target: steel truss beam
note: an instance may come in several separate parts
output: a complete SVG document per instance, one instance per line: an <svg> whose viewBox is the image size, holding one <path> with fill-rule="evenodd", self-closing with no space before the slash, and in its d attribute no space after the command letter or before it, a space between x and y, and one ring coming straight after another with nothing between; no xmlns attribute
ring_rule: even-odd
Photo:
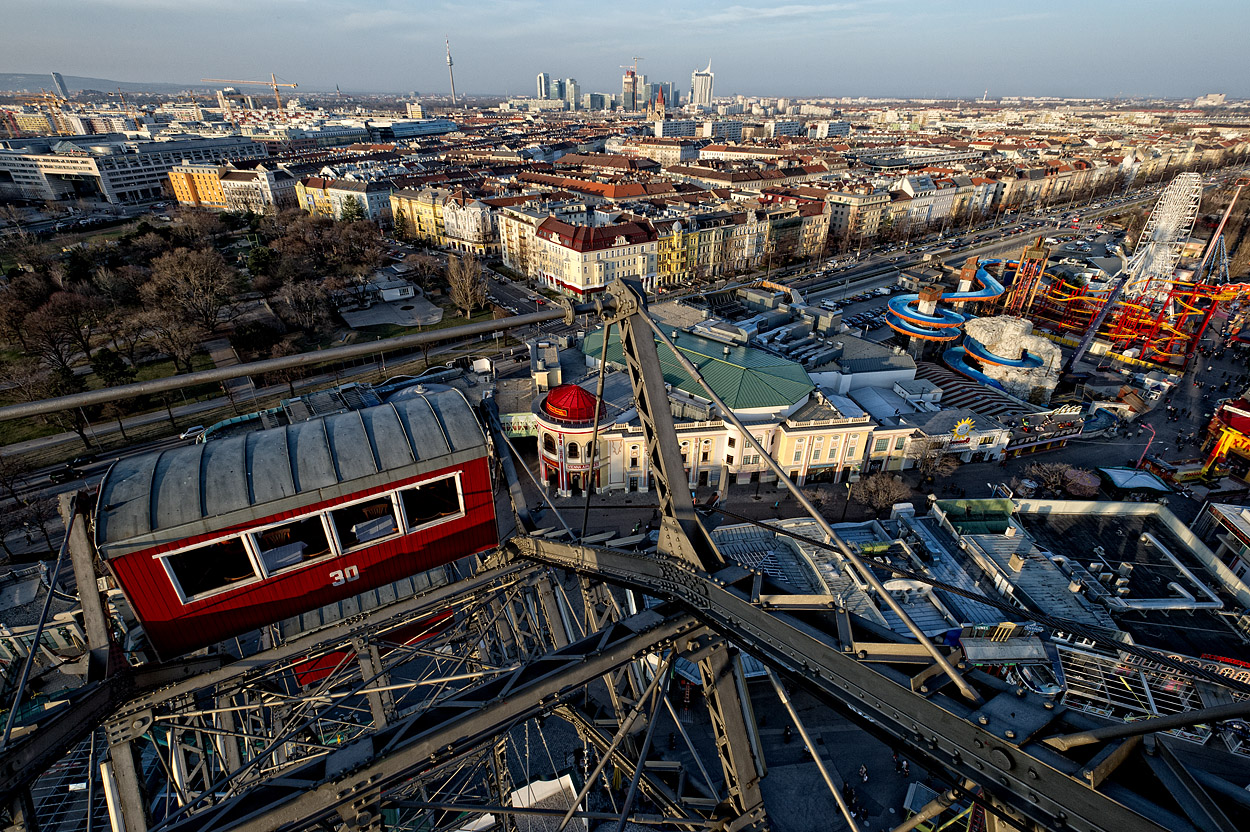
<svg viewBox="0 0 1250 832"><path fill-rule="evenodd" d="M474 612L489 601L495 603L495 620L504 619L504 608L529 591L529 583L547 570L536 566L509 565L487 569L461 582L432 588L422 594L317 631L129 701L106 724L110 741L110 763L121 813L130 832L146 829L149 821L137 751L147 745L160 754L169 792L184 804L208 790L222 796L240 790L312 755L323 754L369 730L375 730L427 703L502 670L486 663L464 628L483 619ZM403 626L401 641L412 637L411 625L448 610L457 610L458 623L412 647L396 643L390 634ZM327 676L309 689L301 690L292 673L302 664L323 659ZM406 671L400 684L388 684L392 668L415 662L421 667Z"/></svg>
<svg viewBox="0 0 1250 832"><path fill-rule="evenodd" d="M633 390L635 403L644 436L644 446L660 508L661 522L658 550L662 554L714 572L724 561L695 510L677 439L666 386L655 340L645 310L645 294L640 285L616 281L609 288L609 295L615 302L615 312L609 323L620 322L622 350ZM606 341L608 331L605 325L604 336Z"/></svg>
<svg viewBox="0 0 1250 832"><path fill-rule="evenodd" d="M766 829L766 821L760 782L767 773L751 703L737 650L722 642L713 646L699 662L703 691L711 720L712 730L728 791L730 808L736 820L730 825L731 829Z"/></svg>
<svg viewBox="0 0 1250 832"><path fill-rule="evenodd" d="M930 678L928 697L912 693L909 676L885 664L865 665L846 652L837 638L836 620L824 621L825 631L815 624L820 618L809 614L803 621L751 604L752 572L732 566L713 576L702 576L673 562L600 547L571 545L543 539L517 538L509 544L519 556L571 569L686 605L708 624L758 658L783 671L801 685L872 720L872 729L884 732L935 767L982 785L988 798L1045 829L1068 827L1079 830L1195 830L1193 823L1159 804L1147 791L1110 779L1098 790L1082 782L1082 764L1037 741L1044 735L1061 732L1063 709L1025 691L979 675L977 681L987 700L979 707L944 692L948 679Z"/></svg>
<svg viewBox="0 0 1250 832"><path fill-rule="evenodd" d="M403 786L406 781L434 765L489 740L507 726L546 712L599 676L624 663L696 635L700 627L688 614L676 613L667 618L654 611L645 611L491 680L465 690L347 746L284 772L281 776L162 828L184 832L196 830L269 832L336 814L345 819L373 817L384 792Z"/></svg>

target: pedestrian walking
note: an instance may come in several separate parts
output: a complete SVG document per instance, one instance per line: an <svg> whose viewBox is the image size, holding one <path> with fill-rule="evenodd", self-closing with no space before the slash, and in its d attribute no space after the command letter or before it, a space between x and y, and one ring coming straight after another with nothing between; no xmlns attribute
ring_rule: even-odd
<svg viewBox="0 0 1250 832"><path fill-rule="evenodd" d="M892 751L892 759L895 769L896 773L901 773L902 769L902 761L897 751Z"/></svg>
<svg viewBox="0 0 1250 832"><path fill-rule="evenodd" d="M862 782L867 783L869 778L868 777L868 771L865 763L860 765L859 772Z"/></svg>
<svg viewBox="0 0 1250 832"><path fill-rule="evenodd" d="M909 762L903 759L901 769L904 777L908 777L910 773L909 768Z"/></svg>

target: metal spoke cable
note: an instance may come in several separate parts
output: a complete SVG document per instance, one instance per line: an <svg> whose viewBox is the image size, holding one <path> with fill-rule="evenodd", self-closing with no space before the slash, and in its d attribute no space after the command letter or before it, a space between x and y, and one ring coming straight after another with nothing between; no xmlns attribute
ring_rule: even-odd
<svg viewBox="0 0 1250 832"><path fill-rule="evenodd" d="M663 701L678 730L693 758L704 782L708 788L709 796L716 797L717 791L699 753L695 748L692 741L680 720L668 697L664 697Z"/></svg>
<svg viewBox="0 0 1250 832"><path fill-rule="evenodd" d="M776 694L797 728L801 739L812 758L821 776L849 827L852 832L860 832L855 816L837 784L836 784L820 756L819 750L813 742L804 724L800 719L796 707L791 701L783 686L773 671L769 669L767 674Z"/></svg>
<svg viewBox="0 0 1250 832"><path fill-rule="evenodd" d="M577 811L576 807L583 801L604 769L623 738L628 734L634 723L641 714L646 701L660 684L661 680L667 675L676 656L676 652L672 650L650 684L621 723L607 748L603 752L598 763L562 819L556 831L561 832L566 828L573 815Z"/></svg>
<svg viewBox="0 0 1250 832"><path fill-rule="evenodd" d="M545 489L540 483L524 462L522 457L509 438L501 433L501 436L516 459L521 462L519 467L524 470L534 484L540 496L550 509L565 530L572 537L572 529L564 519L547 494Z"/></svg>
<svg viewBox="0 0 1250 832"><path fill-rule="evenodd" d="M645 735L621 810L615 832L624 832L628 817L636 798L639 782L646 764L646 759L651 747L660 712L659 699L666 699L665 685L656 685L653 692L648 724ZM667 662L659 668L660 676L667 676Z"/></svg>
<svg viewBox="0 0 1250 832"><path fill-rule="evenodd" d="M70 519L65 532L52 573L48 581L49 591L45 598L33 637L18 678L12 704L9 711L0 740L0 749L8 747L13 727L16 720L35 656L39 653L40 644L54 595L52 591L58 583L77 513L77 493L69 498L68 509Z"/></svg>
<svg viewBox="0 0 1250 832"><path fill-rule="evenodd" d="M586 539L592 495L597 491L596 463L598 446L599 424L602 405L605 374L607 362L608 339L612 325L609 321L604 328L602 349L596 389L589 471L588 476L593 483L583 483L586 493L581 530L581 539Z"/></svg>
<svg viewBox="0 0 1250 832"><path fill-rule="evenodd" d="M233 781L237 782L241 776L251 769L256 768L277 748L299 733L310 727L320 719L325 718L329 710L337 706L329 703L305 718L300 713L311 709L312 700L297 706L294 715L302 720L269 743L261 752L235 770L230 772L210 790L205 790L201 795L167 816L153 827L153 831L164 828L183 817L192 809L218 796L217 792L224 789ZM321 683L312 696L324 696L327 688L350 662L353 654L345 653L333 670ZM367 687L388 671L384 670L364 680L352 691L356 695L367 694Z"/></svg>

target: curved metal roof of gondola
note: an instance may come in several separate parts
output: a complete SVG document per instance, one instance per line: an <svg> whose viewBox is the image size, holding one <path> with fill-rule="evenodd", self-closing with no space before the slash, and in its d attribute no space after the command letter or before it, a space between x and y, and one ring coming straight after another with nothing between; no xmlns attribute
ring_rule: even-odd
<svg viewBox="0 0 1250 832"><path fill-rule="evenodd" d="M102 555L111 557L225 529L454 465L483 454L487 443L469 404L458 390L443 390L303 422L120 459L111 467L100 484L95 523L95 541Z"/></svg>

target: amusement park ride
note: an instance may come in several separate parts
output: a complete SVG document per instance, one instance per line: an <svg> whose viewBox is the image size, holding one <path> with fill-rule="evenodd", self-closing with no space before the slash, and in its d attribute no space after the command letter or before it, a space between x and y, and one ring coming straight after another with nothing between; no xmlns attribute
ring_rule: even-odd
<svg viewBox="0 0 1250 832"><path fill-rule="evenodd" d="M900 334L923 341L957 342L971 315L962 310L967 303L981 303L981 313L1028 318L1036 328L1073 347L1063 367L1070 372L1098 339L1111 351L1164 367L1180 368L1190 359L1219 305L1248 294L1250 284L1230 281L1223 231L1238 197L1250 179L1238 179L1229 204L1193 273L1177 270L1181 253L1193 229L1203 191L1199 174L1182 172L1160 195L1130 257L1121 256L1121 268L1105 282L1079 282L1046 270L1049 251L1039 242L1026 249L1019 260L971 260L961 273L957 289L951 293L938 287L891 299L886 322ZM982 381L990 381L972 365L1024 368L1041 366L1040 358L1027 352L1010 356L995 355L967 336L962 345L946 350L943 358L950 367ZM1001 297L1005 298L996 310L989 303Z"/></svg>
<svg viewBox="0 0 1250 832"><path fill-rule="evenodd" d="M68 557L77 579L88 642L87 683L67 700L7 725L0 760L0 787L13 827L32 830L50 811L39 788L47 771L79 759L74 779L98 770L103 796L53 790L114 830L345 830L485 828L485 816L507 830L529 809L508 804L524 760L544 755L543 723L562 719L580 737L586 786L559 823L605 819L581 801L615 769L624 795L610 816L619 831L628 821L689 829L769 829L761 783L768 772L739 652L762 661L788 708L780 679L817 697L934 773L943 784L939 797L895 832L905 832L957 802L971 803L978 829L1232 831L1250 824L1250 799L1224 777L1243 765L1214 747L1197 756L1158 731L1250 714L1246 685L1197 668L1174 668L1198 676L1228 703L1145 722L1115 725L968 666L959 647L926 636L882 584L899 570L846 543L688 362L682 364L821 529L809 542L828 551L911 631L911 639L871 625L830 595L804 594L722 552L691 498L658 354L657 340L685 360L648 314L642 287L617 281L591 303L392 340L382 350L592 313L619 330L661 516L656 549L639 552L586 538L549 504L560 527L539 530L523 494L516 461L486 398L476 419L456 391L425 390L403 401L124 460L110 470L97 492L65 501L68 533L51 584ZM717 759L706 764L690 744L699 772L676 770L647 759L672 667L680 657L698 668ZM362 346L351 346L2 409L0 420L148 391L346 357ZM1000 606L1006 617L1100 642L1102 634L911 573L903 576ZM957 314L891 304L898 321L930 337L944 333ZM1004 288L981 268L960 299L989 302ZM160 654L136 665L125 660L143 630ZM849 829L860 829L829 772L821 769ZM1166 664L1172 659L1118 643Z"/></svg>

